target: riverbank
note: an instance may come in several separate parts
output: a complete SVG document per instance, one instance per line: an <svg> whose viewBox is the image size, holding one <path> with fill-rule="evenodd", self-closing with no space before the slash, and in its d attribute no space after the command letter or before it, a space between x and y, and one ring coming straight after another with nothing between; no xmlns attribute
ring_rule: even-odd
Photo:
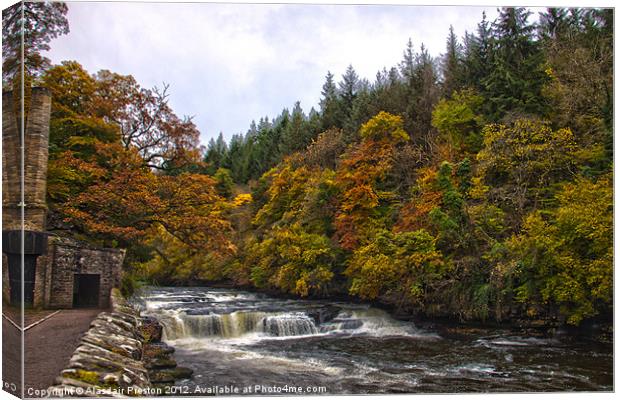
<svg viewBox="0 0 620 400"><path fill-rule="evenodd" d="M461 325L447 326L436 322L434 326L396 320L383 310L357 303L285 299L233 289L216 289L205 287L153 287L145 289L140 300L146 314L158 318L165 326L166 342L176 348L175 357L180 364L193 368L196 372L192 378L182 384L191 390L217 385L235 387L241 390L257 390L255 386L280 388L301 387L306 394L315 389L328 394L509 392L578 391L607 391L613 389L613 345L565 336L548 337L542 334L520 334L512 330L494 328L478 329Z"/></svg>
<svg viewBox="0 0 620 400"><path fill-rule="evenodd" d="M239 290L267 295L274 298L292 300L312 300L330 302L344 302L363 305L367 305L384 310L397 320L412 322L418 326L430 329L438 329L447 333L464 332L480 330L510 330L517 334L536 336L552 337L567 336L592 340L604 343L613 343L614 330L613 320L602 316L598 318L592 318L582 321L579 326L570 325L559 319L550 317L544 318L535 318L519 314L515 311L512 319L497 320L490 317L486 319L468 319L452 315L429 315L422 312L404 312L395 305L380 301L367 301L345 293L340 293L327 296L310 296L302 298L295 295L274 290L261 289L251 285L236 285L231 282L225 281L214 282L210 281L193 281L183 285L169 285L173 287L198 287Z"/></svg>
<svg viewBox="0 0 620 400"><path fill-rule="evenodd" d="M143 318L138 310L127 303L117 290L113 290L111 297L111 312L101 312L90 324L90 329L83 335L66 368L62 370L52 386L44 390L38 390L30 393L28 397L82 397L135 396L152 396L166 393L166 385L172 385L177 380L187 378L194 372L189 369L178 367L173 357L174 349L161 341L162 327L155 318Z"/></svg>
<svg viewBox="0 0 620 400"><path fill-rule="evenodd" d="M88 330L91 322L102 310L98 309L38 310L27 309L24 316L25 329L22 336L20 332L21 316L19 310L4 305L2 326L3 332L3 354L2 365L4 390L17 396L22 393L21 378L22 371L19 367L22 363L21 347L22 339L24 340L24 393L28 395L37 391L45 390L59 373L63 365L68 363L83 334Z"/></svg>

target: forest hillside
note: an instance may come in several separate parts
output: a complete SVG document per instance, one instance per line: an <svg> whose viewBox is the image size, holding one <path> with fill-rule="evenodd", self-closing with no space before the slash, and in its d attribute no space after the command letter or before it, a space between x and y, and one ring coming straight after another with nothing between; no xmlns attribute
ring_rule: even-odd
<svg viewBox="0 0 620 400"><path fill-rule="evenodd" d="M91 73L74 60L48 66L33 57L24 75L29 83L47 87L53 94L48 192L50 230L102 245L128 249L123 290L130 294L137 281L164 286L222 282L303 297L348 296L385 303L412 315L443 316L465 320L546 319L577 325L589 318L611 318L613 291L613 9L550 9L536 17L524 8L503 8L494 22L483 16L475 31L459 38L452 28L447 34L445 54L434 59L421 44L406 43L401 63L378 72L373 82L359 77L352 65L339 77L327 72L318 110L302 111L299 102L279 115L253 122L245 135L236 135L227 143L221 134L203 149L192 118L177 116L168 103L169 87L144 89L133 77L104 70ZM11 59L5 56L4 88L20 84L10 77ZM61 35L63 11L57 11Z"/></svg>

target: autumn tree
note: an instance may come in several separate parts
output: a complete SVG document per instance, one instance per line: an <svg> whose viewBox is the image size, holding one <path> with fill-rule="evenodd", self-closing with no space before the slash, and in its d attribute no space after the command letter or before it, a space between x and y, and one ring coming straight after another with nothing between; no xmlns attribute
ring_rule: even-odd
<svg viewBox="0 0 620 400"><path fill-rule="evenodd" d="M246 263L251 265L251 280L259 288L276 288L288 293L296 294L304 297L311 294L318 295L328 295L334 273L332 269L338 254L331 244L329 238L323 235L308 233L298 223L285 228L276 228L263 240L249 246Z"/></svg>
<svg viewBox="0 0 620 400"><path fill-rule="evenodd" d="M385 190L381 185L392 166L394 150L397 145L406 142L409 138L408 134L404 131L402 118L387 113L381 112L363 125L360 131L361 143L347 152L338 169L336 182L341 191L341 195L335 222L336 234L340 244L344 249L351 250L367 239L373 230L380 228L383 224L379 206L393 198L393 193Z"/></svg>
<svg viewBox="0 0 620 400"><path fill-rule="evenodd" d="M55 66L42 76L42 83L52 91L53 105L52 124L63 123L65 128L58 130L58 135L63 136L65 141L76 130L66 124L79 122L83 124L98 125L99 130L105 130L109 140L112 131L126 150L131 148L137 150L146 166L160 170L171 171L199 161L199 132L190 118L179 118L168 105L167 84L163 90L141 88L132 76L125 76L103 70L94 75L90 75L76 61L65 61L61 65ZM85 141L88 135L98 138L104 133L94 135L84 132L80 135ZM54 145L64 146L55 142L54 131L51 137Z"/></svg>
<svg viewBox="0 0 620 400"><path fill-rule="evenodd" d="M169 85L164 84L163 88L146 89L139 86L133 77L120 75L103 69L95 75L98 83L97 94L100 101L97 111L105 120L118 126L121 134L121 142L126 149L132 147L136 149L143 159L146 166L157 169L172 169L181 167L185 164L198 161L199 153L197 148L199 141L199 133L190 117L179 118L170 108L168 104L168 93Z"/></svg>
<svg viewBox="0 0 620 400"><path fill-rule="evenodd" d="M448 271L444 263L440 252L435 249L434 238L423 230L412 232L392 233L385 231L378 232L373 241L357 249L349 260L346 274L352 278L350 293L365 299L381 299L400 306L406 305L410 306L424 304L428 293L433 291L434 285L439 282Z"/></svg>
<svg viewBox="0 0 620 400"><path fill-rule="evenodd" d="M260 192L256 191L253 197L258 205L264 202L255 215L253 221L254 225L263 230L269 229L275 222L280 225L298 222L310 233L332 234L331 223L333 216L332 198L336 193L335 180L335 171L328 169L323 170L301 166L295 167L292 160L288 160L282 165L269 171L261 178L261 182L267 186L265 190Z"/></svg>
<svg viewBox="0 0 620 400"><path fill-rule="evenodd" d="M433 111L432 116L432 124L439 132L442 137L457 151L463 151L469 153L476 153L480 148L482 144L482 137L481 133L484 123L484 119L482 115L482 107L484 99L470 89L452 93L451 99L442 99L437 105Z"/></svg>
<svg viewBox="0 0 620 400"><path fill-rule="evenodd" d="M578 324L585 318L591 317L611 307L613 295L613 197L610 176L604 176L596 181L580 178L573 183L565 184L557 196L559 206L546 217L540 212L534 212L525 219L523 232L509 240L508 246L512 254L512 261L505 269L513 270L519 280L515 292L517 300L528 305L532 314L546 314L549 305L557 306L556 316L566 318L570 324Z"/></svg>
<svg viewBox="0 0 620 400"><path fill-rule="evenodd" d="M66 16L68 9L66 3L47 1L33 2L21 1L2 11L3 57L3 87L10 86L12 80L18 82L13 78L21 76L22 70L25 76L25 82L29 82L42 74L44 70L50 67L50 60L41 53L49 50L51 40L70 31Z"/></svg>
<svg viewBox="0 0 620 400"><path fill-rule="evenodd" d="M50 125L49 146L48 181L47 187L49 204L48 225L52 230L62 226L62 203L81 192L107 173L101 162L102 147L117 145L120 141L119 129L95 114L94 106L96 99L97 81L76 61L66 61L50 68L40 77L41 84L50 91L52 100Z"/></svg>
<svg viewBox="0 0 620 400"><path fill-rule="evenodd" d="M67 219L82 230L110 245L118 244L128 246L145 238L154 225L161 226L169 234L195 250L216 249L226 248L229 244L226 233L230 224L221 217L227 206L225 199L218 195L215 180L207 175L183 174L177 176L157 175L151 172L149 168L142 164L140 155L135 151L123 151L121 145L115 147L107 146L101 149L106 173L84 191L65 203Z"/></svg>
<svg viewBox="0 0 620 400"><path fill-rule="evenodd" d="M576 135L576 139L582 146L590 146L595 143L604 144L607 163L611 161L613 130L612 126L613 92L612 88L613 74L613 19L613 10L595 10L550 8L541 15L540 34L542 38L542 45L547 61L546 73L549 79L543 90L543 96L552 104L547 116L557 127L570 127Z"/></svg>
<svg viewBox="0 0 620 400"><path fill-rule="evenodd" d="M184 265L193 265L201 256L229 254L235 250L227 236L231 225L223 216L231 206L222 195L230 195L231 182L220 175L220 182L208 176L177 172L183 161L190 161L189 155L197 151L198 131L191 125L185 127L162 99L157 106L138 111L144 99L152 105L158 103L130 77L103 71L91 76L78 62L68 61L47 70L40 79L52 94L52 113L50 125L50 158L48 176L48 196L50 207L48 227L56 231L64 231L85 240L108 246L122 246L128 248L128 263L146 262L154 254L151 264L160 266L173 259ZM155 161L167 174L155 173L152 166ZM135 137L126 136L128 127L135 127Z"/></svg>
<svg viewBox="0 0 620 400"><path fill-rule="evenodd" d="M98 81L92 76L78 63L74 61L65 61L49 69L41 76L41 84L51 92L52 101L50 136L50 152L53 156L55 152L65 150L78 142L84 145L88 142L100 141L105 142L115 142L120 140L119 130L115 125L108 122L96 111L100 100L98 96Z"/></svg>
<svg viewBox="0 0 620 400"><path fill-rule="evenodd" d="M576 173L575 164L580 160L591 156L577 147L573 133L570 129L553 130L548 124L537 120L519 119L509 126L503 125L487 125L484 129L484 146L477 156L479 163L479 172L487 185L493 187L488 195L504 209L513 211L515 218L519 219L529 207L535 206L549 198L549 190L552 185Z"/></svg>

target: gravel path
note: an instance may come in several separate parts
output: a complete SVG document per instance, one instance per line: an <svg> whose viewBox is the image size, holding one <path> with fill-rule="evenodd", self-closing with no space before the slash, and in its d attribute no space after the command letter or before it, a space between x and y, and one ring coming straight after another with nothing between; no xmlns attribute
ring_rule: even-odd
<svg viewBox="0 0 620 400"><path fill-rule="evenodd" d="M62 369L66 367L71 356L78 344L82 334L88 330L91 321L104 309L73 309L71 310L64 310L38 325L26 331L25 336L25 383L26 397L35 397L27 394L29 389L45 389L51 385ZM3 349L4 353L3 362L3 382L19 382L19 374L20 342L19 331L3 318ZM4 387L7 391L12 392L10 388Z"/></svg>

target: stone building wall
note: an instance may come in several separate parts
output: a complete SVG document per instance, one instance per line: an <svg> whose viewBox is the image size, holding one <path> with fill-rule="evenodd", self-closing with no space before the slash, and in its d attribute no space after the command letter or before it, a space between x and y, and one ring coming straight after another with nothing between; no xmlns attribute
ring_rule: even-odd
<svg viewBox="0 0 620 400"><path fill-rule="evenodd" d="M98 248L73 240L50 236L46 248L43 241L46 229L46 201L51 94L47 88L35 87L32 91L26 115L23 152L24 157L22 161L22 138L20 132L21 119L18 99L12 91L3 91L2 118L2 138L3 142L2 163L2 219L3 243L6 235L8 244L14 232L22 230L32 231L32 235L41 243L40 248L24 251L31 261L34 255L36 260L32 305L36 307L55 308L70 308L74 306L74 288L76 284L76 274L80 274L81 287L96 304L91 305L107 309L111 289L119 285L125 250ZM18 248L4 248L2 266L3 288L2 292L4 299L10 300L10 290L6 252L17 255L22 251ZM99 284L98 299L92 296L95 285ZM24 217L22 226L22 208ZM27 277L27 283L33 280Z"/></svg>
<svg viewBox="0 0 620 400"><path fill-rule="evenodd" d="M100 274L99 299L98 308L109 308L109 298L111 289L119 286L125 254L125 250L92 247L87 244L70 239L51 236L48 242L47 252L38 257L36 269L33 307L38 308L74 308L73 295L75 274ZM6 301L10 296L10 287L8 278L6 257L3 253L2 271L3 275L2 286L2 295Z"/></svg>
<svg viewBox="0 0 620 400"><path fill-rule="evenodd" d="M24 133L25 144L24 153L24 180L23 184L25 209L24 229L35 231L45 231L47 174L48 156L49 128L51 104L51 96L47 89L35 86L32 90L31 101ZM12 91L3 92L2 118L3 116L2 130L3 148L2 161L3 171L2 175L3 207L2 230L21 230L21 142L20 127L19 110L15 110L15 101Z"/></svg>
<svg viewBox="0 0 620 400"><path fill-rule="evenodd" d="M40 257L37 267L37 283L35 283L35 305L38 298L45 308L73 308L73 294L75 274L100 274L99 299L99 308L109 308L109 295L112 288L119 287L123 262L125 254L124 250L91 247L84 243L64 238L50 238L47 255Z"/></svg>

